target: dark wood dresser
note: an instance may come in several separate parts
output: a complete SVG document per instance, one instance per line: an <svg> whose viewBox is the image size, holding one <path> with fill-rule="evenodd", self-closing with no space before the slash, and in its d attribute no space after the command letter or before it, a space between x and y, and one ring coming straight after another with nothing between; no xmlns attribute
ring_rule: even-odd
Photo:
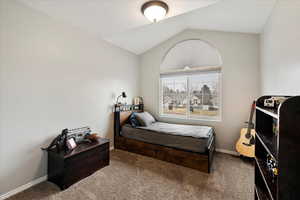
<svg viewBox="0 0 300 200"><path fill-rule="evenodd" d="M77 146L74 150L70 152L66 152L62 151L57 153L55 149L48 151L48 181L52 182L59 186L63 190L67 188L78 181L92 174L105 166L109 165L109 139L100 138L97 142L89 143L82 143Z"/></svg>

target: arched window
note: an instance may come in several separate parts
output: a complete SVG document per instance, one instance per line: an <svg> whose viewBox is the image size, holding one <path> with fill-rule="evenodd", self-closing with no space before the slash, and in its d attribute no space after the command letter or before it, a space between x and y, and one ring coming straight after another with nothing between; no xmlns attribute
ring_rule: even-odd
<svg viewBox="0 0 300 200"><path fill-rule="evenodd" d="M222 60L219 51L210 44L204 41L194 39L192 40L186 40L176 44L166 54L160 66L160 114L161 116L191 119L214 120L221 120L221 72Z"/></svg>

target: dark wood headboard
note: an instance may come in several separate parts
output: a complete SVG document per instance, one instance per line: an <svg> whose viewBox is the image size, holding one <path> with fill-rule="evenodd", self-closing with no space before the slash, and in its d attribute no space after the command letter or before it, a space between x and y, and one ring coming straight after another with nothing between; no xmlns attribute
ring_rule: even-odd
<svg viewBox="0 0 300 200"><path fill-rule="evenodd" d="M125 124L132 113L132 111L124 111L126 112L122 112L118 113L120 114L120 125L123 126Z"/></svg>
<svg viewBox="0 0 300 200"><path fill-rule="evenodd" d="M143 104L139 105L137 105L131 106L132 105L121 106L115 106L114 115L114 134L115 136L119 136L120 135L121 127L125 124L132 113L133 112L143 112Z"/></svg>

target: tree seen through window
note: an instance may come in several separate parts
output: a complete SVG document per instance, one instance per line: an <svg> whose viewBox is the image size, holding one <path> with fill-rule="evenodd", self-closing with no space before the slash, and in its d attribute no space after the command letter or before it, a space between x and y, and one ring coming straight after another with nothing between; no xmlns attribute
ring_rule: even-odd
<svg viewBox="0 0 300 200"><path fill-rule="evenodd" d="M161 114L166 115L174 115L185 116L189 118L218 118L220 115L220 89L219 72L211 72L195 75L184 76L170 77L161 77L162 91L162 107Z"/></svg>

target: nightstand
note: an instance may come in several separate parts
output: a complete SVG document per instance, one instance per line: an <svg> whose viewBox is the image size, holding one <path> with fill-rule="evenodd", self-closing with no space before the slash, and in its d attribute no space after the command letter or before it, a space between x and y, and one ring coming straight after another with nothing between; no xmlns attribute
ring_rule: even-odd
<svg viewBox="0 0 300 200"><path fill-rule="evenodd" d="M77 146L73 151L67 152L62 151L58 153L55 149L48 150L48 181L52 182L59 186L63 190L82 179L92 174L98 170L108 165L109 165L109 140L107 139L101 138L96 141L91 143L82 143Z"/></svg>

